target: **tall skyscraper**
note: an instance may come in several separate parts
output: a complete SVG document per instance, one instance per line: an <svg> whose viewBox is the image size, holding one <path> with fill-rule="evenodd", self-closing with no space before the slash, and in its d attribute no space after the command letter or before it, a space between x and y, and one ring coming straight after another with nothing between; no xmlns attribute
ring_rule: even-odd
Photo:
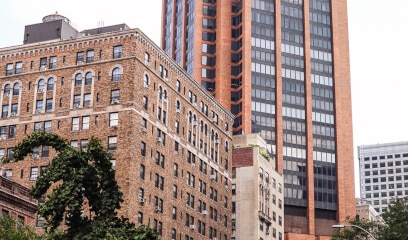
<svg viewBox="0 0 408 240"><path fill-rule="evenodd" d="M327 235L331 234L330 224L344 221L346 217L355 215L352 122L349 57L347 6L346 0L203 0L163 0L162 19L162 48L227 108L235 115L233 134L259 133L267 142L268 149L276 155L278 171L284 173L285 219L285 231L290 239Z"/></svg>
<svg viewBox="0 0 408 240"><path fill-rule="evenodd" d="M368 145L363 145L358 147L358 152L360 176L360 197L366 202L372 205L377 212L381 214L387 209L388 204L392 202L394 198L403 197L408 196L408 174L408 142L398 142L378 144Z"/></svg>

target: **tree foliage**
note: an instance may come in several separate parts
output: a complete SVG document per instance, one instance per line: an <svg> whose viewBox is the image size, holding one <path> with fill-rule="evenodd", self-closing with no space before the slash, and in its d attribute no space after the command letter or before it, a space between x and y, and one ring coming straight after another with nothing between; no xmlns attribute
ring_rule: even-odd
<svg viewBox="0 0 408 240"><path fill-rule="evenodd" d="M345 240L343 239L352 240L372 240L368 234L360 228L366 229L369 232L375 237L380 225L376 222L372 222L367 220L349 219L347 219L347 221L349 226L339 230L334 230L335 232L332 236L332 240ZM352 225L359 226L361 228L351 226Z"/></svg>
<svg viewBox="0 0 408 240"><path fill-rule="evenodd" d="M392 203L390 203L384 213L381 215L384 221L383 223L377 222L371 222L364 220L348 220L349 225L356 225L366 230L378 239L385 240L399 240L408 239L408 196L403 198L395 198ZM347 239L351 240L358 239L371 239L367 233L358 228L354 227L348 227L336 232L331 236L333 240Z"/></svg>
<svg viewBox="0 0 408 240"><path fill-rule="evenodd" d="M0 217L0 239L9 240L36 240L41 238L35 233L34 229L30 228L31 227L24 225L26 226L19 225L19 223L8 215L9 214L7 214Z"/></svg>
<svg viewBox="0 0 408 240"><path fill-rule="evenodd" d="M103 148L99 139L91 138L86 149L75 149L64 139L57 134L43 132L32 134L23 139L14 149L14 160L19 161L28 155L33 153L33 148L41 145L52 147L58 152L44 172L37 180L31 191L31 195L36 198L40 198L49 193L44 202L39 205L38 214L46 219L46 232L50 234L53 239L103 239L109 235L123 239L133 239L132 235L137 233L134 224L123 218L118 218L116 212L120 208L120 204L123 200L121 192L115 178L115 173L111 164L112 154Z"/></svg>

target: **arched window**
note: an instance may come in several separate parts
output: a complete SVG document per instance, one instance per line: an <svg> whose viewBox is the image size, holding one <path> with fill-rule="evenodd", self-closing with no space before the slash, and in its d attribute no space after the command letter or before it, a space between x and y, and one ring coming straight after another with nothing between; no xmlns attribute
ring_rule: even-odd
<svg viewBox="0 0 408 240"><path fill-rule="evenodd" d="M147 88L148 88L149 84L149 78L147 74L144 74L144 87Z"/></svg>
<svg viewBox="0 0 408 240"><path fill-rule="evenodd" d="M40 79L38 82L38 84L37 88L38 92L42 92L44 90L45 80L44 79Z"/></svg>
<svg viewBox="0 0 408 240"><path fill-rule="evenodd" d="M10 94L10 84L6 84L4 87L4 95L7 96Z"/></svg>
<svg viewBox="0 0 408 240"><path fill-rule="evenodd" d="M207 131L208 127L207 124L205 124L204 129L205 136L207 136L208 130Z"/></svg>
<svg viewBox="0 0 408 240"><path fill-rule="evenodd" d="M229 150L229 143L227 140L225 143L225 151L228 152Z"/></svg>
<svg viewBox="0 0 408 240"><path fill-rule="evenodd" d="M214 135L214 130L211 130L211 140L214 141L215 133Z"/></svg>
<svg viewBox="0 0 408 240"><path fill-rule="evenodd" d="M47 86L47 91L53 91L54 89L54 79L55 78L51 77L48 79Z"/></svg>
<svg viewBox="0 0 408 240"><path fill-rule="evenodd" d="M82 84L82 75L83 74L80 73L76 74L75 79L75 87L81 86Z"/></svg>
<svg viewBox="0 0 408 240"><path fill-rule="evenodd" d="M163 92L163 99L165 99L166 101L167 97L167 92L165 89Z"/></svg>
<svg viewBox="0 0 408 240"><path fill-rule="evenodd" d="M121 78L121 71L119 67L117 67L113 69L112 74L112 81L119 81Z"/></svg>
<svg viewBox="0 0 408 240"><path fill-rule="evenodd" d="M158 91L158 98L161 99L162 99L163 90L161 86L159 86Z"/></svg>
<svg viewBox="0 0 408 240"><path fill-rule="evenodd" d="M15 83L13 86L13 95L19 95L19 91L20 85L19 83Z"/></svg>
<svg viewBox="0 0 408 240"><path fill-rule="evenodd" d="M85 76L85 85L91 85L92 83L92 73L91 72L87 72Z"/></svg>

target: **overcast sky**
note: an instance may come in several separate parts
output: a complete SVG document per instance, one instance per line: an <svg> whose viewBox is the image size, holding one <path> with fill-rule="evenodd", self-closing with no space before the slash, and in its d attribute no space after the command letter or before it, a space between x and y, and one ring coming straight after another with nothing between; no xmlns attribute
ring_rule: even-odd
<svg viewBox="0 0 408 240"><path fill-rule="evenodd" d="M408 53L408 0L348 0L351 69L355 160L355 166L357 171L357 146L371 144L408 140L408 93L408 75L405 71L408 67L407 61ZM68 1L50 0L2 0L0 10L0 48L22 44L25 25L41 23L42 17L57 12L69 18L73 26L80 30L97 27L101 21L106 26L122 23L126 23L132 28L138 28L159 45L161 22L161 0L116 0L104 4L100 1L88 0L72 0Z"/></svg>

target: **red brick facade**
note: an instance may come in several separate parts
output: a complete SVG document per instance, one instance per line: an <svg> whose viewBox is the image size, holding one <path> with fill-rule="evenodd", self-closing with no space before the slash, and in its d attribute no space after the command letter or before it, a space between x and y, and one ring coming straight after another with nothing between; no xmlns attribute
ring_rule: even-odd
<svg viewBox="0 0 408 240"><path fill-rule="evenodd" d="M77 39L37 43L0 49L0 77L1 95L0 102L2 106L18 104L18 111L12 115L10 109L0 120L0 127L6 127L6 137L0 141L0 150L4 149L4 157L10 157L6 152L33 131L51 131L60 135L79 147L93 136L101 139L103 144L114 153L117 180L125 198L119 213L137 224L146 224L159 230L163 239L182 239L186 236L201 239L215 238L230 239L231 193L231 156L232 139L230 134L233 116L205 91L146 36L136 29L80 37ZM49 155L41 147L36 157L28 156L24 161L3 165L2 168L12 171L11 179L29 188L41 173L41 167L47 166L55 153L51 148ZM16 83L20 84L19 93L4 95L6 83L12 86ZM55 79L53 88L41 87L41 78L46 82L51 78ZM14 65L13 74L7 75L5 70L8 64ZM77 57L78 52L84 52L85 60L78 63ZM47 58L47 67L42 69L40 65L40 58ZM22 62L22 73L15 73L17 62ZM49 59L56 56L56 65L49 68ZM121 54L115 57L113 48L121 46ZM94 60L86 58L88 51L94 51ZM38 100L43 100L43 107L37 112ZM46 105L46 99L53 99L50 105ZM11 129L15 127L15 134Z"/></svg>

